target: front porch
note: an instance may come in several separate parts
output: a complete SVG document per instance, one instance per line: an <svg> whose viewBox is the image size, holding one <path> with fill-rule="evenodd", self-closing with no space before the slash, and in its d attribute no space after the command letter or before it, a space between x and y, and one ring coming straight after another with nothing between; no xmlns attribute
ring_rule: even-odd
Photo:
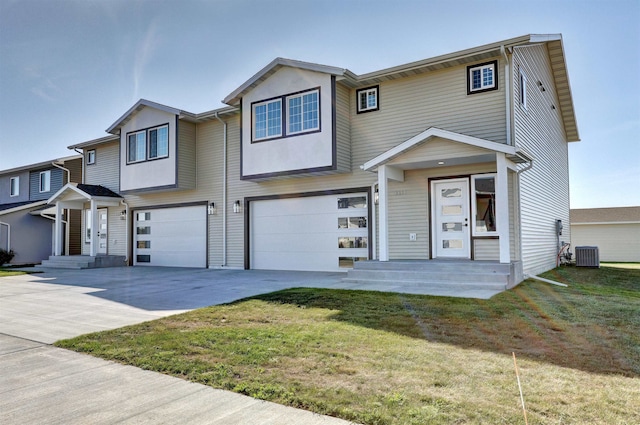
<svg viewBox="0 0 640 425"><path fill-rule="evenodd" d="M122 267L127 265L125 256L111 255L100 255L96 256L80 255L73 255L69 256L59 255L52 255L47 260L43 260L41 264L35 267L38 268L74 269L106 268L109 267Z"/></svg>
<svg viewBox="0 0 640 425"><path fill-rule="evenodd" d="M367 289L373 289L378 286L385 291L393 291L394 287L402 288L411 287L416 289L418 293L432 294L443 291L453 296L458 292L473 290L497 293L513 287L523 280L522 262L518 261L507 263L502 263L498 261L481 261L449 259L434 259L432 260L402 260L380 261L372 260L355 262L353 269L349 270L343 282L357 285L367 285Z"/></svg>

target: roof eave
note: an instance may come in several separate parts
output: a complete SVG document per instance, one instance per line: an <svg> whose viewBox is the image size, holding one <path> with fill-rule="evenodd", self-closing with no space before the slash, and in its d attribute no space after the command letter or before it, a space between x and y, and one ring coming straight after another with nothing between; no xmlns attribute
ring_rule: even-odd
<svg viewBox="0 0 640 425"><path fill-rule="evenodd" d="M141 110L145 107L149 107L170 113L175 115L188 114L188 112L154 102L145 99L141 99L135 104L117 120L106 130L107 133L118 134L116 131L118 129L128 122L131 116L135 113Z"/></svg>

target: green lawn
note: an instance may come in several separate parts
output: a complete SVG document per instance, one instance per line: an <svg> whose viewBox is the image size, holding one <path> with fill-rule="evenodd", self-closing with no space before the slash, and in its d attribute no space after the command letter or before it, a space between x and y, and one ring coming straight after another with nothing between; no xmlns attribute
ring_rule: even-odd
<svg viewBox="0 0 640 425"><path fill-rule="evenodd" d="M567 289L530 280L487 301L359 291L346 291L303 288L277 292L220 306L210 307L146 323L60 342L56 345L259 398L367 424L461 424L472 423L505 424L524 423L512 355L516 354L530 424L640 424L640 270L613 268L587 269L570 267L557 269L542 276L570 284Z"/></svg>
<svg viewBox="0 0 640 425"><path fill-rule="evenodd" d="M26 272L22 271L13 270L12 268L4 268L0 267L0 277L14 276L16 275L27 274Z"/></svg>

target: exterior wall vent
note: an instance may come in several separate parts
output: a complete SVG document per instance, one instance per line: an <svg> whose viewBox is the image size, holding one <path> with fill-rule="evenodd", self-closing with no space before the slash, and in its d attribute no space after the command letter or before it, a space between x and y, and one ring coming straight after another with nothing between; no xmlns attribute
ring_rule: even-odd
<svg viewBox="0 0 640 425"><path fill-rule="evenodd" d="M576 261L576 266L581 267L589 267L598 268L600 267L599 258L599 254L598 247L594 246L582 246L578 247L575 247Z"/></svg>

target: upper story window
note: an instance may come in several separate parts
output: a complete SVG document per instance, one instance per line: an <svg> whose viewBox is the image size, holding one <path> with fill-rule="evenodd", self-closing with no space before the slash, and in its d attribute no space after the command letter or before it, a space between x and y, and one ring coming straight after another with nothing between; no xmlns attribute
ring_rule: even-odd
<svg viewBox="0 0 640 425"><path fill-rule="evenodd" d="M319 129L319 109L318 90L290 96L287 98L288 104L287 114L288 130L288 134L292 134L310 131Z"/></svg>
<svg viewBox="0 0 640 425"><path fill-rule="evenodd" d="M51 179L51 172L52 171L48 170L46 171L40 172L39 177L39 190L41 193L44 192L48 192L50 191Z"/></svg>
<svg viewBox="0 0 640 425"><path fill-rule="evenodd" d="M95 164L96 155L96 151L94 150L88 150L86 154L86 164L88 165Z"/></svg>
<svg viewBox="0 0 640 425"><path fill-rule="evenodd" d="M286 95L280 97L258 102L252 104L253 134L252 141L258 141L291 136L320 130L320 88Z"/></svg>
<svg viewBox="0 0 640 425"><path fill-rule="evenodd" d="M167 124L160 126L151 128L131 133L127 135L127 162L132 163L161 158L169 156L169 129Z"/></svg>
<svg viewBox="0 0 640 425"><path fill-rule="evenodd" d="M467 72L468 94L492 90L496 90L498 87L497 60L491 62L469 66L467 68Z"/></svg>
<svg viewBox="0 0 640 425"><path fill-rule="evenodd" d="M19 196L19 176L15 177L11 177L10 180L10 196L12 197Z"/></svg>
<svg viewBox="0 0 640 425"><path fill-rule="evenodd" d="M367 112L374 111L379 109L378 96L378 86L362 89L357 91L357 113Z"/></svg>
<svg viewBox="0 0 640 425"><path fill-rule="evenodd" d="M521 107L522 107L527 110L527 79L525 71L521 68L519 70L519 97Z"/></svg>

